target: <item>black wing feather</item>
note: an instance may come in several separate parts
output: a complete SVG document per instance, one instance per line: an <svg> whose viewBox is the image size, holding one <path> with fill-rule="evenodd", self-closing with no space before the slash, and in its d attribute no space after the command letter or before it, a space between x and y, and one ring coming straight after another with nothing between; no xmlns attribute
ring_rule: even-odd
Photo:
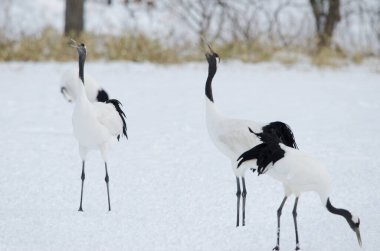
<svg viewBox="0 0 380 251"><path fill-rule="evenodd" d="M126 116L122 109L121 108L122 105L121 102L115 99L110 99L105 102L110 104L114 105L115 108L117 112L118 112L123 124L123 133L126 137L128 140L127 131L127 127L126 122L125 120ZM120 135L118 135L117 137L118 141L120 139Z"/></svg>
<svg viewBox="0 0 380 251"><path fill-rule="evenodd" d="M285 144L286 146L298 149L298 147L296 143L294 135L290 127L286 124L282 122L276 121L278 122L273 122L267 125L262 128L263 132L263 134L266 134L271 135L279 139L281 143Z"/></svg>
<svg viewBox="0 0 380 251"><path fill-rule="evenodd" d="M102 89L101 88L98 92L97 97L98 98L96 98L98 102L105 102L109 100L109 97L106 91Z"/></svg>
<svg viewBox="0 0 380 251"><path fill-rule="evenodd" d="M257 159L258 175L265 173L267 170L267 168L270 163L275 164L279 160L284 157L285 151L280 147L279 143L281 143L280 139L276 135L265 133L255 133L249 128L250 131L260 138L260 140L264 142L260 144L243 153L238 159L239 163L238 162L238 167L243 163L250 160Z"/></svg>
<svg viewBox="0 0 380 251"><path fill-rule="evenodd" d="M258 175L265 173L267 170L267 168L270 163L274 164L279 160L283 158L285 154L285 150L281 149L279 145L274 143L262 143L245 152L239 157L238 161L240 160L239 164L238 162L238 167L243 163L250 160L257 159Z"/></svg>

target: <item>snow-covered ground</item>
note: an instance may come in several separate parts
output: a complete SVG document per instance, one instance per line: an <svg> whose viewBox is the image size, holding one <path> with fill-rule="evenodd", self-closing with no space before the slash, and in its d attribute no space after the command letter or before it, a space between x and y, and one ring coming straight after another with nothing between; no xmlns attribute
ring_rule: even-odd
<svg viewBox="0 0 380 251"><path fill-rule="evenodd" d="M276 211L282 199L282 186L268 176L248 174L247 227L235 228L235 180L228 160L218 152L209 140L205 126L204 95L204 84L207 72L207 63L188 64L179 66L159 66L148 64L112 63L99 62L86 64L86 72L93 74L112 96L121 100L125 107L127 117L129 141L123 140L113 147L109 163L111 202L113 211L107 213L107 199L103 164L98 152L90 153L87 165L84 195L83 214L77 211L79 205L81 164L71 125L72 104L67 104L59 92L58 83L61 72L70 67L76 67L76 63L18 63L0 64L0 243L0 250L187 250L273 250L276 236ZM364 250L378 251L380 226L380 157L380 75L363 67L352 67L336 70L320 70L310 67L296 67L289 69L274 64L248 65L235 62L222 62L214 81L214 95L216 103L226 115L262 121L282 120L292 125L299 148L314 155L327 165L333 179L332 201L339 207L348 208L360 217ZM327 213L315 193L301 195L298 209L301 250L313 251L360 250L355 236L343 218ZM284 209L282 220L282 250L294 250L295 240L291 213L293 201L289 200Z"/></svg>

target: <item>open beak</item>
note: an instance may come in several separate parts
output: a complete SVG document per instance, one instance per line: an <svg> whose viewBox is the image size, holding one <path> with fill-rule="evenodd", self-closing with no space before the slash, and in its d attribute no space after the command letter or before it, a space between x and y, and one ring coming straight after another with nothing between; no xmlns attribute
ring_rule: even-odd
<svg viewBox="0 0 380 251"><path fill-rule="evenodd" d="M214 54L215 53L211 47L209 43L207 43L208 49L209 47L210 52Z"/></svg>
<svg viewBox="0 0 380 251"><path fill-rule="evenodd" d="M359 228L358 227L355 231L358 241L360 247L362 247L362 242Z"/></svg>
<svg viewBox="0 0 380 251"><path fill-rule="evenodd" d="M77 42L73 39L72 38L70 39L72 43L71 42L70 46L75 48L79 48L79 46Z"/></svg>

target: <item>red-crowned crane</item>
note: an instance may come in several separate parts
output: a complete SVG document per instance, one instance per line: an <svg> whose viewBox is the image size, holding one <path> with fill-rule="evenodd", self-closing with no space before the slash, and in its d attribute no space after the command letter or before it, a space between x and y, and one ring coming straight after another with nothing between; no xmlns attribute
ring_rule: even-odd
<svg viewBox="0 0 380 251"><path fill-rule="evenodd" d="M293 211L293 215L296 239L296 250L300 250L297 223L297 206L300 194L304 192L313 191L318 194L322 203L329 212L344 217L352 230L356 233L359 245L362 245L359 226L360 224L360 219L347 210L335 208L331 203L330 199L331 181L330 177L325 167L318 161L300 150L289 147L283 144L277 136L264 133L256 133L253 129L249 128L254 138L259 137L262 142L242 154L238 159L238 167L242 168L246 168L250 166L258 167L257 171L259 175L266 173L270 176L282 183L284 190L284 197L280 206L277 211L277 221L278 225L277 234L277 244L273 250L280 250L280 220L282 209L288 197L293 194L296 196Z"/></svg>
<svg viewBox="0 0 380 251"><path fill-rule="evenodd" d="M105 102L90 102L85 92L84 65L87 53L86 47L83 43L79 44L72 40L73 42L72 46L76 48L79 56L79 73L78 78L82 81L74 88L77 88L77 99L75 103L72 119L74 135L78 141L80 156L82 160L82 171L81 178L82 182L81 191L81 195L79 211L83 211L82 206L83 192L83 188L85 177L85 162L88 151L92 149L99 150L104 161L105 165L105 180L107 189L108 203L108 209L111 210L110 196L109 191L109 179L107 167L108 153L111 142L114 141L119 140L120 136L125 135L127 138L125 115L121 107L121 103L115 99L111 99Z"/></svg>
<svg viewBox="0 0 380 251"><path fill-rule="evenodd" d="M242 206L242 225L245 226L245 211L246 197L247 193L244 176L247 168L236 168L236 160L240 155L243 152L251 147L260 143L260 141L257 137L253 137L247 130L248 126L259 132L265 132L277 135L283 143L290 147L298 148L297 147L292 131L289 126L281 122L274 122L266 124L247 120L234 119L226 117L219 111L214 101L212 90L212 81L217 69L217 64L220 60L219 55L212 50L209 45L210 53L205 54L207 60L209 65L208 71L208 75L205 86L206 104L206 121L209 134L211 139L214 144L224 155L230 159L232 169L236 178L237 190L236 194L237 198L237 217L236 226L239 227L240 198L243 197ZM241 192L240 179L242 184L242 190Z"/></svg>

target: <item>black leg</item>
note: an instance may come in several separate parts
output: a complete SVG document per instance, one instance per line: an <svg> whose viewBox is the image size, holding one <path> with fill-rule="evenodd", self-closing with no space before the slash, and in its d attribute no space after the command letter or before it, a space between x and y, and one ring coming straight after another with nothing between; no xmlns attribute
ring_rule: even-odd
<svg viewBox="0 0 380 251"><path fill-rule="evenodd" d="M246 178L242 177L242 181L243 189L242 193L243 203L243 208L242 215L243 213L242 225L245 226L245 212L246 198L247 192L246 190L245 179Z"/></svg>
<svg viewBox="0 0 380 251"><path fill-rule="evenodd" d="M236 227L240 226L239 225L239 220L240 204L241 191L240 188L240 181L238 177L236 177L237 186L237 190L236 194L237 198L237 222Z"/></svg>
<svg viewBox="0 0 380 251"><path fill-rule="evenodd" d="M282 211L282 209L287 199L287 197L285 196L280 206L277 211L277 220L278 224L277 235L277 244L275 248L272 249L274 250L280 250L280 219Z"/></svg>
<svg viewBox="0 0 380 251"><path fill-rule="evenodd" d="M297 226L297 206L299 197L296 197L294 206L292 214L293 214L294 224L295 228L296 240L296 249L294 250L300 250L299 245L298 229Z"/></svg>
<svg viewBox="0 0 380 251"><path fill-rule="evenodd" d="M82 206L83 193L83 189L85 177L85 161L82 161L82 171L81 178L82 182L81 189L80 207L79 207L78 211L83 211Z"/></svg>
<svg viewBox="0 0 380 251"><path fill-rule="evenodd" d="M109 211L111 211L110 199L109 188L109 179L107 167L107 163L105 161L105 169L106 173L105 180L107 188L108 201Z"/></svg>

